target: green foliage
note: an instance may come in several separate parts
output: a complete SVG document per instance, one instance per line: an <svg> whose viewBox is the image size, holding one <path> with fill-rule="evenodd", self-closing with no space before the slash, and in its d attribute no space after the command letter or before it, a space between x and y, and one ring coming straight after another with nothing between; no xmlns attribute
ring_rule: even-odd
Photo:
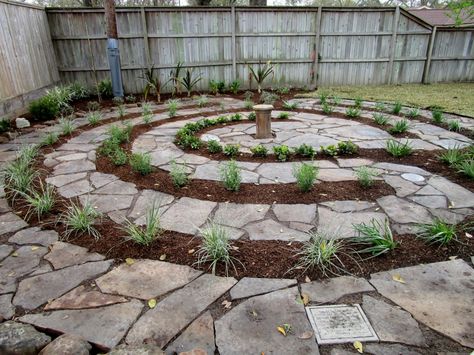
<svg viewBox="0 0 474 355"><path fill-rule="evenodd" d="M100 108L100 104L96 101L89 101L87 104L87 109L90 111L98 111Z"/></svg>
<svg viewBox="0 0 474 355"><path fill-rule="evenodd" d="M242 115L239 113L235 113L235 114L230 116L230 121L241 121L242 119Z"/></svg>
<svg viewBox="0 0 474 355"><path fill-rule="evenodd" d="M413 119L417 118L420 114L420 112L418 108L412 108L406 113L406 117Z"/></svg>
<svg viewBox="0 0 474 355"><path fill-rule="evenodd" d="M448 121L448 127L449 131L452 131L457 132L461 131L461 129L460 122L457 120L452 120Z"/></svg>
<svg viewBox="0 0 474 355"><path fill-rule="evenodd" d="M152 205L147 210L145 216L145 226L139 226L128 220L125 221L126 224L124 228L124 232L126 233L126 239L131 240L136 243L140 245L149 246L160 234L162 230L160 220L160 214L159 205L154 201Z"/></svg>
<svg viewBox="0 0 474 355"><path fill-rule="evenodd" d="M102 79L97 85L97 92L103 97L112 97L113 95L112 85L112 81L109 79Z"/></svg>
<svg viewBox="0 0 474 355"><path fill-rule="evenodd" d="M355 107L348 107L345 112L346 116L353 118L357 118L360 117L361 113L360 109L359 109Z"/></svg>
<svg viewBox="0 0 474 355"><path fill-rule="evenodd" d="M368 224L362 223L353 226L358 235L352 239L357 244L367 245L367 247L357 252L360 253L370 253L374 257L387 253L397 247L398 243L394 240L392 232L390 228L388 220L386 220L383 224L379 221L373 218Z"/></svg>
<svg viewBox="0 0 474 355"><path fill-rule="evenodd" d="M331 156L337 156L339 152L337 146L335 145L329 145L325 147L323 146L320 147L321 152L326 155Z"/></svg>
<svg viewBox="0 0 474 355"><path fill-rule="evenodd" d="M462 151L459 147L453 147L455 148L450 148L442 152L438 157L443 163L447 163L451 166L455 166L459 164L467 158L466 153Z"/></svg>
<svg viewBox="0 0 474 355"><path fill-rule="evenodd" d="M376 111L383 112L387 109L386 108L385 103L381 102L376 102L374 107Z"/></svg>
<svg viewBox="0 0 474 355"><path fill-rule="evenodd" d="M221 165L220 169L220 173L223 184L226 189L230 191L238 191L240 187L241 181L241 173L240 169L235 161L232 160L228 162Z"/></svg>
<svg viewBox="0 0 474 355"><path fill-rule="evenodd" d="M37 100L32 101L29 106L29 111L33 118L33 119L43 121L54 119L58 115L60 111L58 103L55 100L48 96L44 96Z"/></svg>
<svg viewBox="0 0 474 355"><path fill-rule="evenodd" d="M56 86L52 89L47 91L45 96L56 103L60 113L64 114L70 112L72 109L70 105L71 101L73 100L72 96L72 92L68 86Z"/></svg>
<svg viewBox="0 0 474 355"><path fill-rule="evenodd" d="M358 97L356 97L354 101L354 107L359 108L359 109L362 108L363 101L362 98Z"/></svg>
<svg viewBox="0 0 474 355"><path fill-rule="evenodd" d="M297 102L283 101L283 105L282 105L285 110L293 110L297 109L298 105L298 103Z"/></svg>
<svg viewBox="0 0 474 355"><path fill-rule="evenodd" d="M319 92L318 98L319 96L320 103L322 106L325 102L326 104L329 97L329 94L326 92L321 92L320 94Z"/></svg>
<svg viewBox="0 0 474 355"><path fill-rule="evenodd" d="M127 163L128 157L124 150L119 146L117 145L114 149L110 154L109 157L114 165L119 166L124 165Z"/></svg>
<svg viewBox="0 0 474 355"><path fill-rule="evenodd" d="M288 146L284 145L278 145L280 146L275 146L273 147L273 151L277 160L282 161L287 161L290 156L291 152Z"/></svg>
<svg viewBox="0 0 474 355"><path fill-rule="evenodd" d="M63 135L71 135L72 133L75 129L75 127L73 123L70 119L63 117L61 117L58 122L59 122L59 126Z"/></svg>
<svg viewBox="0 0 474 355"><path fill-rule="evenodd" d="M386 146L386 151L391 155L397 157L402 157L410 155L413 151L413 150L408 140L404 143L396 141L392 139L391 139L387 141Z"/></svg>
<svg viewBox="0 0 474 355"><path fill-rule="evenodd" d="M176 65L170 72L169 76L169 80L172 84L172 96L176 95L177 94L181 94L181 78L180 74L183 69L183 63L179 60Z"/></svg>
<svg viewBox="0 0 474 355"><path fill-rule="evenodd" d="M391 133L394 134L398 134L403 133L407 131L409 127L409 121L405 119L403 119L398 121L389 129L390 134Z"/></svg>
<svg viewBox="0 0 474 355"><path fill-rule="evenodd" d="M247 98L244 102L244 108L249 110L253 109L254 103L252 100L248 99Z"/></svg>
<svg viewBox="0 0 474 355"><path fill-rule="evenodd" d="M260 98L260 102L265 103L263 104L273 105L279 98L280 97L276 94L268 91L262 91L261 94Z"/></svg>
<svg viewBox="0 0 474 355"><path fill-rule="evenodd" d="M474 179L474 158L471 157L470 159L467 159L463 161L458 164L458 172L459 172L465 175L471 179L471 180Z"/></svg>
<svg viewBox="0 0 474 355"><path fill-rule="evenodd" d="M329 115L333 113L334 111L334 107L327 102L326 102L321 105L322 107L322 111L327 115Z"/></svg>
<svg viewBox="0 0 474 355"><path fill-rule="evenodd" d="M142 118L144 123L147 124L151 123L151 122L153 118L153 112L149 103L143 103L142 106Z"/></svg>
<svg viewBox="0 0 474 355"><path fill-rule="evenodd" d="M125 98L125 101L129 103L135 103L137 99L136 98L133 94L129 94L131 95L127 95Z"/></svg>
<svg viewBox="0 0 474 355"><path fill-rule="evenodd" d="M114 124L114 125L110 126L108 130L109 139L117 143L118 144L124 143L129 141L131 132L133 128L134 127L130 124L125 124L125 125L120 127L120 126Z"/></svg>
<svg viewBox="0 0 474 355"><path fill-rule="evenodd" d="M96 125L101 121L102 117L101 113L97 111L92 111L87 114L87 119L90 125Z"/></svg>
<svg viewBox="0 0 474 355"><path fill-rule="evenodd" d="M289 113L287 112L280 112L277 117L279 118L277 119L288 119L289 117Z"/></svg>
<svg viewBox="0 0 474 355"><path fill-rule="evenodd" d="M301 144L300 146L295 149L295 153L301 156L313 159L316 154L316 153L315 149L311 146L306 144Z"/></svg>
<svg viewBox="0 0 474 355"><path fill-rule="evenodd" d="M233 80L229 85L229 89L234 95L237 94L237 93L239 89L241 84L239 80Z"/></svg>
<svg viewBox="0 0 474 355"><path fill-rule="evenodd" d="M152 172L151 159L151 155L147 153L132 153L129 159L129 163L133 171L134 171L141 174L142 175L146 175Z"/></svg>
<svg viewBox="0 0 474 355"><path fill-rule="evenodd" d="M43 215L51 211L54 206L56 201L54 187L51 185L47 184L45 188L41 182L39 188L40 189L32 189L28 192L24 192L18 191L18 192L25 200L28 206L28 211L25 217L29 218L34 212L37 216L37 219L40 220Z"/></svg>
<svg viewBox="0 0 474 355"><path fill-rule="evenodd" d="M225 123L229 122L229 120L227 116L221 115L223 116L219 116L216 120L217 123L221 124L225 124Z"/></svg>
<svg viewBox="0 0 474 355"><path fill-rule="evenodd" d="M152 67L143 70L143 74L140 78L145 81L145 85L143 95L144 93L144 100L146 101L149 93L151 92L155 92L157 100L157 102L161 102L161 89L162 87L159 75L157 76L156 77L154 72L155 70L154 66L150 66Z"/></svg>
<svg viewBox="0 0 474 355"><path fill-rule="evenodd" d="M338 153L344 155L351 155L357 153L358 149L358 146L351 141L349 140L347 141L342 141L338 143L337 148Z"/></svg>
<svg viewBox="0 0 474 355"><path fill-rule="evenodd" d="M279 87L277 90L277 91L280 95L284 95L289 93L290 92L290 88L286 87Z"/></svg>
<svg viewBox="0 0 474 355"><path fill-rule="evenodd" d="M239 144L227 144L226 146L225 144L223 151L226 156L234 157L238 155L240 146Z"/></svg>
<svg viewBox="0 0 474 355"><path fill-rule="evenodd" d="M395 102L393 106L391 111L392 113L397 115L401 112L402 108L402 103L398 101L396 102Z"/></svg>
<svg viewBox="0 0 474 355"><path fill-rule="evenodd" d="M337 106L341 104L340 103L342 102L342 99L341 98L337 96L333 96L331 100L333 105Z"/></svg>
<svg viewBox="0 0 474 355"><path fill-rule="evenodd" d="M251 112L250 114L249 112L248 119L251 121L255 121L256 119L256 114L255 112Z"/></svg>
<svg viewBox="0 0 474 355"><path fill-rule="evenodd" d="M81 83L77 82L74 82L68 86L68 89L70 93L71 100L78 100L87 98L90 96L90 92L87 87Z"/></svg>
<svg viewBox="0 0 474 355"><path fill-rule="evenodd" d="M254 93L251 91L246 91L244 94L244 96L245 100L249 100L251 101L253 99Z"/></svg>
<svg viewBox="0 0 474 355"><path fill-rule="evenodd" d="M268 149L264 146L260 144L250 148L251 151L254 156L259 157L266 157L268 153Z"/></svg>
<svg viewBox="0 0 474 355"><path fill-rule="evenodd" d="M223 81L210 80L209 83L209 89L212 94L216 95L220 93L223 93L225 89L225 82Z"/></svg>
<svg viewBox="0 0 474 355"><path fill-rule="evenodd" d="M373 114L373 118L376 124L377 123L379 125L387 125L389 120L389 118L385 115L382 113L378 113L378 112Z"/></svg>
<svg viewBox="0 0 474 355"><path fill-rule="evenodd" d="M456 229L457 225L450 224L443 220L436 217L431 223L426 224L422 224L418 226L418 231L417 236L425 241L430 244L438 244L442 246L449 244L451 241L455 241L458 239Z"/></svg>
<svg viewBox="0 0 474 355"><path fill-rule="evenodd" d="M184 135L179 138L177 143L183 148L190 148L194 150L199 150L202 146L202 141L197 137L193 135Z"/></svg>
<svg viewBox="0 0 474 355"><path fill-rule="evenodd" d="M3 118L1 119L0 120L0 133L3 133L9 131L11 128L11 123L9 119L7 118Z"/></svg>
<svg viewBox="0 0 474 355"><path fill-rule="evenodd" d="M170 99L167 101L167 105L168 113L169 117L175 117L179 106L179 100L175 99Z"/></svg>
<svg viewBox="0 0 474 355"><path fill-rule="evenodd" d="M440 124L444 122L444 118L443 113L442 111L438 109L433 109L431 113L432 113L432 119L434 123Z"/></svg>
<svg viewBox="0 0 474 355"><path fill-rule="evenodd" d="M208 105L209 101L208 97L205 95L200 95L196 100L199 107L206 107L204 106Z"/></svg>
<svg viewBox="0 0 474 355"><path fill-rule="evenodd" d="M249 68L248 66L251 77L252 78L256 81L257 85L257 89L258 93L261 93L262 89L263 81L264 83L265 79L271 75L273 78L274 74L274 67L272 66L270 61L269 61L262 66L260 63L257 69L255 69L249 65Z"/></svg>
<svg viewBox="0 0 474 355"><path fill-rule="evenodd" d="M374 183L374 178L378 176L379 175L377 171L376 170L366 166L362 166L357 168L356 167L355 171L357 178L359 182L362 187L367 188L371 187Z"/></svg>
<svg viewBox="0 0 474 355"><path fill-rule="evenodd" d="M187 96L190 97L193 89L202 78L202 75L200 74L195 77L193 77L193 70L188 68L187 68L184 76L180 79L183 86L186 90L187 92Z"/></svg>
<svg viewBox="0 0 474 355"><path fill-rule="evenodd" d="M93 226L97 218L101 217L101 213L94 208L90 202L86 201L82 206L73 202L68 206L67 211L60 216L60 220L66 227L65 235L67 240L72 234L78 234L85 233L93 237L97 240L100 238L100 234L98 230Z"/></svg>
<svg viewBox="0 0 474 355"><path fill-rule="evenodd" d="M209 140L207 143L207 148L209 152L209 153L213 154L220 153L223 151L222 145L216 140Z"/></svg>
<svg viewBox="0 0 474 355"><path fill-rule="evenodd" d="M1 173L5 188L11 191L7 192L12 196L13 200L19 194L28 192L32 187L34 180L38 177L38 172L33 167L34 160L38 153L38 149L34 146L31 145L22 147L18 153L16 159L10 162L8 162Z"/></svg>
<svg viewBox="0 0 474 355"><path fill-rule="evenodd" d="M170 175L174 186L179 188L184 186L187 184L188 180L188 176L186 172L186 166L182 164L178 164L173 160L171 163Z"/></svg>
<svg viewBox="0 0 474 355"><path fill-rule="evenodd" d="M121 97L114 97L112 100L115 105L118 106L123 104L124 103L124 99Z"/></svg>
<svg viewBox="0 0 474 355"><path fill-rule="evenodd" d="M313 186L318 175L319 171L318 167L311 164L306 163L302 163L297 165L293 165L293 172L292 170L293 175L296 179L298 188L304 192L308 192Z"/></svg>
<svg viewBox="0 0 474 355"><path fill-rule="evenodd" d="M52 145L58 141L59 137L57 133L55 132L49 132L42 138L41 145L44 146L48 146Z"/></svg>

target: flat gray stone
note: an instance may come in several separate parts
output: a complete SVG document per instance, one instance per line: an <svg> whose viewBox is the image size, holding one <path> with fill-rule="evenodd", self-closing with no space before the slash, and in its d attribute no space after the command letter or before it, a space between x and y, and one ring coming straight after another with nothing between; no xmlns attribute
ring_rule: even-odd
<svg viewBox="0 0 474 355"><path fill-rule="evenodd" d="M198 318L175 340L166 349L166 354L168 355L181 354L185 352L192 352L193 349L198 349L202 351L202 354L215 354L214 324L210 311L207 311Z"/></svg>
<svg viewBox="0 0 474 355"><path fill-rule="evenodd" d="M334 181L348 181L357 180L357 178L353 170L340 168L338 169L320 169L318 175L318 180L330 182Z"/></svg>
<svg viewBox="0 0 474 355"><path fill-rule="evenodd" d="M244 229L248 232L250 240L273 240L296 241L305 241L309 240L309 235L300 231L289 228L271 219L267 219L260 222L254 223L247 225Z"/></svg>
<svg viewBox="0 0 474 355"><path fill-rule="evenodd" d="M53 185L58 188L68 184L70 184L78 180L84 179L87 175L86 171L81 173L62 175L60 175L49 177L46 180L47 183Z"/></svg>
<svg viewBox="0 0 474 355"><path fill-rule="evenodd" d="M429 185L426 185L421 189L416 192L415 195L443 195L443 193Z"/></svg>
<svg viewBox="0 0 474 355"><path fill-rule="evenodd" d="M240 228L251 222L257 221L263 219L270 207L269 205L259 204L248 204L226 203L220 203L214 217L215 221L220 224L238 228Z"/></svg>
<svg viewBox="0 0 474 355"><path fill-rule="evenodd" d="M127 209L131 207L133 201L134 195L90 195L86 196L84 195L79 197L82 204L89 202L94 208L103 213L107 213L113 211Z"/></svg>
<svg viewBox="0 0 474 355"><path fill-rule="evenodd" d="M410 199L410 200L419 204L425 207L437 209L447 209L447 201L446 197L442 196L413 196L408 198Z"/></svg>
<svg viewBox="0 0 474 355"><path fill-rule="evenodd" d="M57 241L59 242L54 243L50 251L44 258L50 262L55 269L60 269L69 266L83 264L87 262L94 261L100 261L105 259L105 257L97 253L89 253L88 249L73 244Z"/></svg>
<svg viewBox="0 0 474 355"><path fill-rule="evenodd" d="M377 168L389 171L393 171L397 172L408 173L418 174L424 176L430 176L431 174L423 169L416 167L408 165L396 164L392 163L388 163L382 162L384 163L377 163L372 166L375 168Z"/></svg>
<svg viewBox="0 0 474 355"><path fill-rule="evenodd" d="M13 247L9 245L0 245L0 261L7 257L13 250Z"/></svg>
<svg viewBox="0 0 474 355"><path fill-rule="evenodd" d="M312 302L319 303L333 303L344 296L358 293L374 291L374 288L363 278L358 278L350 276L341 276L341 277L325 279L321 281L315 281L308 283L301 283L302 294L307 294Z"/></svg>
<svg viewBox="0 0 474 355"><path fill-rule="evenodd" d="M191 198L183 197L171 206L161 217L161 223L163 228L169 230L177 231L182 233L193 234L197 232L199 227L205 223L213 209L216 207L217 203L213 202L200 200Z"/></svg>
<svg viewBox="0 0 474 355"><path fill-rule="evenodd" d="M152 344L148 344L132 345L123 344L116 347L110 351L107 355L166 355L158 346Z"/></svg>
<svg viewBox="0 0 474 355"><path fill-rule="evenodd" d="M263 178L270 180L274 182L287 183L291 183L297 180L293 177L292 170L292 163L264 163L257 169L257 173Z"/></svg>
<svg viewBox="0 0 474 355"><path fill-rule="evenodd" d="M89 343L80 337L68 334L63 334L54 340L44 348L39 354L40 355L88 355L92 347Z"/></svg>
<svg viewBox="0 0 474 355"><path fill-rule="evenodd" d="M339 213L323 207L319 207L319 223L317 231L326 237L326 239L341 239L354 237L357 233L353 226L354 224L369 223L374 219L383 225L387 217L384 213L376 212L357 212Z"/></svg>
<svg viewBox="0 0 474 355"><path fill-rule="evenodd" d="M285 221L290 222L290 221L310 224L315 219L317 210L317 204L274 204L273 207L273 211L280 222L281 221Z"/></svg>
<svg viewBox="0 0 474 355"><path fill-rule="evenodd" d="M156 307L147 311L134 325L127 335L126 340L127 344L140 344L147 338L149 342L156 343L158 346L163 347L178 334L204 310L218 298L233 286L237 281L233 278L228 278L218 277L208 274L204 274L192 282L180 289L172 293L159 302Z"/></svg>
<svg viewBox="0 0 474 355"><path fill-rule="evenodd" d="M364 352L375 355L421 355L421 353L415 350L409 348L400 344L381 344L369 343L365 345Z"/></svg>
<svg viewBox="0 0 474 355"><path fill-rule="evenodd" d="M378 292L410 313L418 321L467 347L474 348L474 336L471 317L467 316L472 313L472 304L474 304L474 269L462 260L449 261L403 268L372 274L370 282L376 288ZM393 275L399 275L406 283L401 283L393 280Z"/></svg>
<svg viewBox="0 0 474 355"><path fill-rule="evenodd" d="M337 160L339 167L344 168L352 167L369 166L373 164L373 161L368 159L358 158L351 158L347 159L337 158Z"/></svg>
<svg viewBox="0 0 474 355"><path fill-rule="evenodd" d="M61 163L55 166L53 173L54 176L66 174L71 174L76 173L96 170L95 164L88 160L78 160L74 161L70 161Z"/></svg>
<svg viewBox="0 0 474 355"><path fill-rule="evenodd" d="M174 201L174 197L171 195L157 191L151 190L143 190L141 194L135 203L132 211L128 216L136 219L141 217L146 214L147 209L151 207L155 202L157 207L160 206L160 210L162 209L161 207L168 205Z"/></svg>
<svg viewBox="0 0 474 355"><path fill-rule="evenodd" d="M416 183L424 182L425 180L425 179L422 175L411 173L404 173L400 175L402 178L408 181Z"/></svg>
<svg viewBox="0 0 474 355"><path fill-rule="evenodd" d="M83 152L79 153L76 153L64 155L56 157L56 160L63 161L71 161L78 160L87 159L88 154Z"/></svg>
<svg viewBox="0 0 474 355"><path fill-rule="evenodd" d="M334 211L342 213L347 212L355 212L364 210L375 207L376 205L375 203L371 202L355 200L346 200L344 201L338 201L322 202L321 205L328 207Z"/></svg>
<svg viewBox="0 0 474 355"><path fill-rule="evenodd" d="M0 324L0 353L3 355L35 355L51 341L51 337L39 332L33 327L30 325L9 321Z"/></svg>
<svg viewBox="0 0 474 355"><path fill-rule="evenodd" d="M470 207L474 207L474 193L461 186L451 182L445 178L439 176L435 176L429 179L428 184L445 194L449 200L450 206L456 208Z"/></svg>
<svg viewBox="0 0 474 355"><path fill-rule="evenodd" d="M9 212L11 211L11 207L9 205L7 200L2 198L0 200L0 213L4 213Z"/></svg>
<svg viewBox="0 0 474 355"><path fill-rule="evenodd" d="M70 184L62 186L63 187L58 188L58 191L60 195L66 198L70 198L86 194L94 190L90 183L87 179L82 180L76 181Z"/></svg>
<svg viewBox="0 0 474 355"><path fill-rule="evenodd" d="M0 215L0 235L6 234L8 233L15 232L27 226L28 225L24 220L13 213L7 213L3 215Z"/></svg>
<svg viewBox="0 0 474 355"><path fill-rule="evenodd" d="M77 286L84 281L92 278L106 271L112 263L112 259L108 261L90 262L82 265L74 266L24 279L19 283L18 290L13 300L13 304L17 305L29 310L34 309L47 302L62 295L73 288Z"/></svg>
<svg viewBox="0 0 474 355"><path fill-rule="evenodd" d="M295 279L276 279L258 278L244 277L231 289L230 294L231 300L241 299L272 292L277 290L294 286L298 283Z"/></svg>
<svg viewBox="0 0 474 355"><path fill-rule="evenodd" d="M404 224L407 223L413 223L417 224L422 223L431 223L432 218L427 209L419 205L407 201L392 195L390 195L377 199L377 202L387 215L395 222Z"/></svg>
<svg viewBox="0 0 474 355"><path fill-rule="evenodd" d="M326 129L326 132L337 135L344 138L366 140L382 139L386 139L391 138L391 135L384 130L366 125L358 125L354 126L347 126L335 128Z"/></svg>
<svg viewBox="0 0 474 355"><path fill-rule="evenodd" d="M376 299L367 295L363 295L363 302L362 307L365 313L381 341L400 343L408 345L422 346L426 346L426 341L417 323L408 312L396 307L392 306L381 300Z"/></svg>
<svg viewBox="0 0 474 355"><path fill-rule="evenodd" d="M118 180L118 177L114 175L110 174L106 174L98 172L91 173L90 180L92 184L95 188L99 188L112 182Z"/></svg>
<svg viewBox="0 0 474 355"><path fill-rule="evenodd" d="M22 245L25 244L38 244L44 246L48 246L52 244L58 240L58 233L53 230L42 230L38 227L33 227L31 228L25 229L18 232L16 234L9 238L9 242Z"/></svg>
<svg viewBox="0 0 474 355"><path fill-rule="evenodd" d="M195 279L203 273L187 266L152 260L144 259L142 260L137 260L131 265L124 263L96 280L96 284L98 285L102 292L122 295L146 300L162 296L169 292L182 287Z"/></svg>
<svg viewBox="0 0 474 355"><path fill-rule="evenodd" d="M23 322L32 324L37 327L51 330L57 332L70 334L78 336L98 346L100 349L107 350L117 345L124 336L129 328L140 314L143 308L142 303L136 299L128 302L95 309L73 310L65 310L49 312L41 314L29 314L19 318Z"/></svg>
<svg viewBox="0 0 474 355"><path fill-rule="evenodd" d="M420 190L420 186L417 185L404 179L399 176L389 175L384 175L383 178L387 184L388 184L394 188L396 192L396 195L400 197L405 197L412 194L418 192L416 191Z"/></svg>
<svg viewBox="0 0 474 355"><path fill-rule="evenodd" d="M232 355L251 354L319 354L318 347L313 336L306 340L297 337L306 332L312 331L310 324L306 316L303 304L296 301L300 295L296 286L292 288L273 292L264 295L253 297L238 305L232 309L215 322L216 336L216 344L220 353ZM293 333L285 337L275 329L285 323L291 324Z"/></svg>
<svg viewBox="0 0 474 355"><path fill-rule="evenodd" d="M0 295L0 318L2 318L6 320L12 318L15 312L15 308L12 304L11 302L13 295L14 294L3 294L5 295Z"/></svg>
<svg viewBox="0 0 474 355"><path fill-rule="evenodd" d="M93 192L94 194L117 195L133 195L139 192L136 188L135 184L131 183L125 182L119 180L110 183L98 189Z"/></svg>

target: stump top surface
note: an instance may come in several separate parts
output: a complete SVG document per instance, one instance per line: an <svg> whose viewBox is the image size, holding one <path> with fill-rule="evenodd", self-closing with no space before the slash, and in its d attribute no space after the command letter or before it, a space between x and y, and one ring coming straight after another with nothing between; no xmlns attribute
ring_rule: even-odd
<svg viewBox="0 0 474 355"><path fill-rule="evenodd" d="M264 104L253 105L253 109L259 111L269 111L275 108L272 106L274 105Z"/></svg>

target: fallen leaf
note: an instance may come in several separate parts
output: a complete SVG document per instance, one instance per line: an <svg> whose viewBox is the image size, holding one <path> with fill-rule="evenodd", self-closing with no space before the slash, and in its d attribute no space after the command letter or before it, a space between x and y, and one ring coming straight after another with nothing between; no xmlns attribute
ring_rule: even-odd
<svg viewBox="0 0 474 355"><path fill-rule="evenodd" d="M354 348L360 353L363 353L363 346L361 342L359 341L355 341L353 344Z"/></svg>
<svg viewBox="0 0 474 355"><path fill-rule="evenodd" d="M189 251L188 249L188 254L193 254L195 251L195 249L190 249Z"/></svg>
<svg viewBox="0 0 474 355"><path fill-rule="evenodd" d="M306 331L304 332L298 336L298 338L304 340L309 339L313 337L313 332L311 331Z"/></svg>
<svg viewBox="0 0 474 355"><path fill-rule="evenodd" d="M233 303L227 300L224 300L221 304L223 305L225 309L229 309L231 306L232 304Z"/></svg>
<svg viewBox="0 0 474 355"><path fill-rule="evenodd" d="M310 283L311 281L311 279L307 276L305 276L305 283Z"/></svg>
<svg viewBox="0 0 474 355"><path fill-rule="evenodd" d="M37 246L32 246L31 249L33 251L37 250L38 249L40 248Z"/></svg>
<svg viewBox="0 0 474 355"><path fill-rule="evenodd" d="M285 336L287 335L287 334L284 328L280 326L278 326L277 329L279 332Z"/></svg>
<svg viewBox="0 0 474 355"><path fill-rule="evenodd" d="M467 232L466 231L465 236L468 238L473 238L473 235Z"/></svg>
<svg viewBox="0 0 474 355"><path fill-rule="evenodd" d="M250 313L249 311L249 315L253 317L253 318L257 318L258 317L258 313L254 310L253 309Z"/></svg>
<svg viewBox="0 0 474 355"><path fill-rule="evenodd" d="M305 306L310 302L310 298L308 294L302 294L302 299L303 303Z"/></svg>
<svg viewBox="0 0 474 355"><path fill-rule="evenodd" d="M393 280L400 283L404 284L405 282L403 278L402 279L401 275L397 274L394 274L392 277Z"/></svg>
<svg viewBox="0 0 474 355"><path fill-rule="evenodd" d="M157 303L156 299L149 299L148 301L148 305L150 309L156 308L155 307Z"/></svg>
<svg viewBox="0 0 474 355"><path fill-rule="evenodd" d="M135 263L134 259L130 258L126 258L125 261L127 265L133 265Z"/></svg>
<svg viewBox="0 0 474 355"><path fill-rule="evenodd" d="M259 208L258 210L257 208L257 212L259 212L263 211L263 208Z"/></svg>
<svg viewBox="0 0 474 355"><path fill-rule="evenodd" d="M451 256L447 259L452 260L456 260L457 258L457 256Z"/></svg>
<svg viewBox="0 0 474 355"><path fill-rule="evenodd" d="M160 261L164 261L166 259L167 255L166 254L162 254L159 258Z"/></svg>
<svg viewBox="0 0 474 355"><path fill-rule="evenodd" d="M18 253L17 252L13 252L11 255L11 256L16 257L18 257Z"/></svg>
<svg viewBox="0 0 474 355"><path fill-rule="evenodd" d="M283 233L283 228L281 228L280 231L280 233Z"/></svg>

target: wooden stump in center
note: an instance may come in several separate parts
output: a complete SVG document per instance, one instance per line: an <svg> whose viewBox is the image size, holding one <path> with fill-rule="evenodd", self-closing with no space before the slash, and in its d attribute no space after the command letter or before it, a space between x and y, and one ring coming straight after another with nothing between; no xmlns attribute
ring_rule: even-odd
<svg viewBox="0 0 474 355"><path fill-rule="evenodd" d="M272 138L271 123L271 114L273 107L272 105L263 104L259 105L252 106L256 113L256 134L255 139L261 139Z"/></svg>

